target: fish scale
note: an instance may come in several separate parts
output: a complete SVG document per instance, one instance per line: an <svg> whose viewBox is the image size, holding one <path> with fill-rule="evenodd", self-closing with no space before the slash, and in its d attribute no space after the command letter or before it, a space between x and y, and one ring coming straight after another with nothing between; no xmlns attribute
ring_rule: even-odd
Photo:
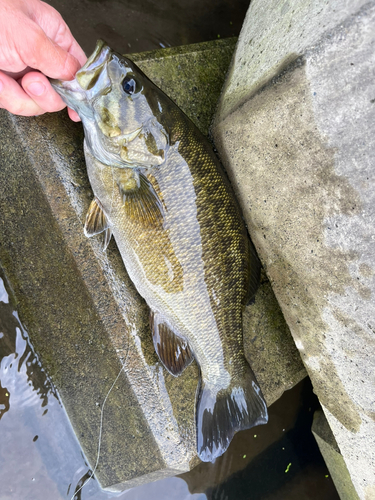
<svg viewBox="0 0 375 500"><path fill-rule="evenodd" d="M85 152L88 174L95 197L90 207L85 226L85 233L88 237L105 230L107 243L113 234L130 278L150 308L150 321L155 349L165 368L174 375L179 375L194 358L199 366L201 375L197 395L196 413L197 453L203 461L212 461L226 450L235 432L267 421L267 408L254 374L244 356L242 333L242 315L246 302L255 292L259 279L260 264L251 243L232 189L209 143L182 111L131 62L99 41L94 53L71 82L52 81L53 85L70 107L76 110L82 119L85 131Z"/></svg>

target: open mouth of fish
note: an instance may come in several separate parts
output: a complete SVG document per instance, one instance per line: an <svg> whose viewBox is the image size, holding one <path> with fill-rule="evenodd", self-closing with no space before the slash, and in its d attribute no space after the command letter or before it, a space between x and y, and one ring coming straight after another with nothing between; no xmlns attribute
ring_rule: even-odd
<svg viewBox="0 0 375 500"><path fill-rule="evenodd" d="M95 122L103 135L111 141L105 143L110 150L109 157L100 144L103 139L99 139L96 148L98 153L107 164L115 162L118 166L129 165L137 164L147 167L154 165L161 165L165 160L165 154L168 147L168 140L166 135L155 121L152 115L132 130L124 130L119 120L104 120L101 111L101 106L96 107L95 103L102 96L110 92L112 88L116 83L112 81L108 73L108 65L112 59L113 51L104 41L98 40L95 49L81 69L77 71L74 79L67 81L55 79L50 80L52 86L63 99L66 104L77 112L85 125ZM146 139L152 135L157 139L158 147L156 151L150 150ZM106 110L107 116L110 110ZM127 147L132 144L131 148Z"/></svg>
<svg viewBox="0 0 375 500"><path fill-rule="evenodd" d="M82 106L79 106L79 102L88 102L93 95L97 90L92 90L99 79L100 75L104 73L106 63L110 60L112 49L102 40L98 40L94 51L89 57L83 67L77 71L74 79L67 81L56 79L50 79L50 83L57 93L61 96L68 106L80 113ZM122 134L116 139L125 144L135 140L142 130L142 126L126 134Z"/></svg>
<svg viewBox="0 0 375 500"><path fill-rule="evenodd" d="M85 92L93 88L104 66L109 59L111 51L110 47L102 40L98 40L94 52L89 57L83 67L79 70L77 72L74 79L68 81L64 81L59 79L50 79L50 82L53 88L63 97L65 102L71 93L77 93L74 99L84 100L78 96L82 95L86 97Z"/></svg>
<svg viewBox="0 0 375 500"><path fill-rule="evenodd" d="M97 44L94 51L88 59L85 64L76 74L75 78L78 82L81 88L85 90L90 90L94 86L98 79L105 65L110 58L110 54L112 51L108 45L102 40L98 40Z"/></svg>

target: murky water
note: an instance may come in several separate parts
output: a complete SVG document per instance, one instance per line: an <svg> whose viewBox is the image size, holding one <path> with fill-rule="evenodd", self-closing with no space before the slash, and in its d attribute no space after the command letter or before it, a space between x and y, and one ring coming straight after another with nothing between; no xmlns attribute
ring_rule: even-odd
<svg viewBox="0 0 375 500"><path fill-rule="evenodd" d="M149 498L152 490L155 494L155 485L147 485L119 494L110 493L102 490L95 479L91 479L77 495L73 494L90 475L89 469L56 390L43 369L18 316L10 302L2 280L0 277L0 500L36 500L41 499L66 500L74 496L75 500L102 500L112 498L132 500ZM186 482L178 478L171 478L166 481L160 481L157 486L158 498L182 499L187 498L202 500L207 497L202 494L190 495Z"/></svg>
<svg viewBox="0 0 375 500"><path fill-rule="evenodd" d="M40 499L67 500L101 500L114 498L132 500L148 500L152 495L155 500L206 500L244 500L303 499L336 500L338 496L310 430L313 412L319 405L307 380L301 383L286 394L269 409L269 424L236 434L228 451L213 464L202 463L190 472L178 477L171 478L148 484L117 494L102 490L95 479L91 479L78 491L85 481L92 475L55 388L43 369L16 311L10 302L2 279L0 277L0 500L36 500Z"/></svg>
<svg viewBox="0 0 375 500"><path fill-rule="evenodd" d="M73 34L87 54L91 54L98 38L104 39L113 49L122 53L135 53L165 47L182 45L229 37L238 35L249 4L249 0L238 0L232 1L218 0L80 0L46 0L58 10L67 22Z"/></svg>

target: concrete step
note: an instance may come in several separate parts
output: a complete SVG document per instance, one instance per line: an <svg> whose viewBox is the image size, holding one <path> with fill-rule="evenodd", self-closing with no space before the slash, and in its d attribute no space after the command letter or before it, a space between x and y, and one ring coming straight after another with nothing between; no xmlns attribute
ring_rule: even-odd
<svg viewBox="0 0 375 500"><path fill-rule="evenodd" d="M109 390L116 381L105 404L100 460L96 475L102 487L119 490L190 470L199 461L196 455L194 411L198 372L195 362L177 379L165 372L154 353L148 322L148 309L129 279L113 239L106 253L102 252L101 237L87 239L82 232L85 215L93 195L87 178L82 148L83 136L82 126L69 120L65 111L31 118L14 117L1 109L0 178L0 260L18 303L19 312L37 352L58 390L77 436L92 468L96 462L101 409ZM235 39L213 42L131 56L148 76L168 94L191 118L203 132L207 133L235 44ZM244 334L246 355L256 374L268 404L307 375L267 278L263 274L261 285L253 304L246 308Z"/></svg>
<svg viewBox="0 0 375 500"><path fill-rule="evenodd" d="M220 102L213 130L216 145L240 200L249 230L322 406L348 468L359 497L364 500L375 499L375 271L375 169L375 81L374 76L375 54L375 1L319 0L315 2L255 0L250 5Z"/></svg>

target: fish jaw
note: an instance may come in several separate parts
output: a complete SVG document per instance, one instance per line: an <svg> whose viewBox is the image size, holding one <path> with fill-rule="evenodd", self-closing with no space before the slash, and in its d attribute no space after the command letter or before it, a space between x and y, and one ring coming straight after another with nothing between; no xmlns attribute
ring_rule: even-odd
<svg viewBox="0 0 375 500"><path fill-rule="evenodd" d="M75 78L79 83L82 89L86 90L86 91L93 87L97 83L98 75L102 70L111 57L112 50L103 40L99 39L97 43L93 53L89 57L84 65L81 69L77 71Z"/></svg>
<svg viewBox="0 0 375 500"><path fill-rule="evenodd" d="M93 119L93 113L87 101L87 97L85 91L81 88L76 79L68 81L56 80L50 79L50 82L54 90L60 95L67 106L76 111L82 120L85 118Z"/></svg>
<svg viewBox="0 0 375 500"><path fill-rule="evenodd" d="M165 162L169 146L169 136L165 128L156 117L143 87L154 86L141 71L129 60L113 51L103 41L99 40L94 51L85 64L76 74L75 78L69 81L55 80L50 80L52 86L68 106L77 112L81 119L84 127L87 144L93 155L106 165L123 168L130 168L139 167L146 168L159 167ZM136 83L136 91L130 95L124 91L124 81L130 78Z"/></svg>
<svg viewBox="0 0 375 500"><path fill-rule="evenodd" d="M95 120L95 116L92 106L92 100L98 92L99 87L103 91L107 91L107 87L111 85L105 67L110 58L111 50L102 40L98 40L97 44L93 53L87 60L85 64L76 74L74 79L67 81L56 79L50 79L50 82L55 91L60 95L65 103L71 108L78 113L83 122L86 120Z"/></svg>

